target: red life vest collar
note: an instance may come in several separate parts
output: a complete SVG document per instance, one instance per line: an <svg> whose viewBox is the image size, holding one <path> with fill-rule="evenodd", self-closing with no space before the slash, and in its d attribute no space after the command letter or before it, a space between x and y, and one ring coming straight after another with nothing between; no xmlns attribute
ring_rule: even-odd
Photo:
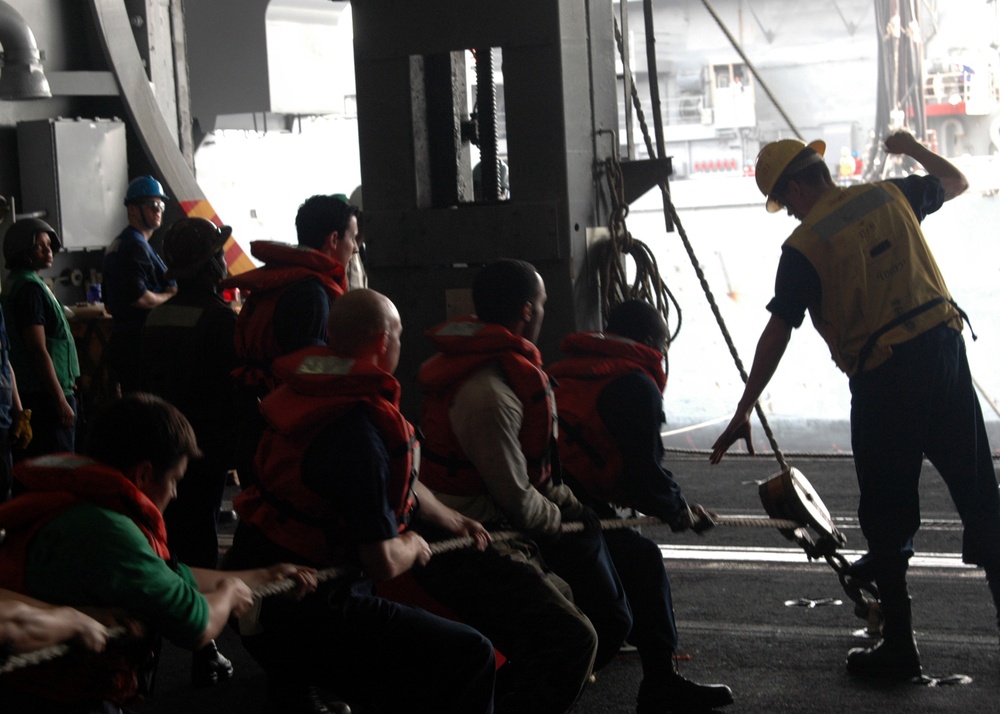
<svg viewBox="0 0 1000 714"><path fill-rule="evenodd" d="M551 478L550 454L555 426L554 402L548 377L541 369L541 355L531 342L512 333L502 326L465 318L435 327L426 334L440 352L424 362L419 371L419 382L425 396L422 426L425 439L424 460L420 479L434 490L455 495L475 495L483 492L485 486L451 431L448 413L454 395L470 375L491 363L496 363L523 407L523 419L518 438L528 465L528 477L533 485L540 486Z"/></svg>
<svg viewBox="0 0 1000 714"><path fill-rule="evenodd" d="M223 288L238 288L252 292L256 290L267 290L283 287L308 277L318 278L333 298L343 294L346 288L345 266L335 259L317 250L269 241L253 241L251 245L251 254L266 264L262 267L227 278L221 284Z"/></svg>
<svg viewBox="0 0 1000 714"><path fill-rule="evenodd" d="M27 488L28 492L0 507L0 526L10 531L29 525L41 515L48 515L43 511L32 510L31 506L62 505L60 512L73 505L88 503L128 516L141 530L158 556L166 560L170 559L165 526L161 512L136 485L115 469L84 456L68 453L47 455L20 462L14 468L14 476Z"/></svg>
<svg viewBox="0 0 1000 714"><path fill-rule="evenodd" d="M627 494L627 475L622 473L623 461L618 445L606 427L597 409L599 397L606 386L620 377L635 373L646 374L662 391L666 382L659 351L620 336L592 332L571 334L562 340L561 349L568 356L548 367L548 371L554 382L559 414L558 440L560 461L565 472L595 500L625 507L631 506Z"/></svg>
<svg viewBox="0 0 1000 714"><path fill-rule="evenodd" d="M282 385L261 402L261 412L267 420L279 433L288 434L314 429L318 423L326 424L342 415L360 401L382 400L398 411L400 392L399 383L394 377L372 363L340 357L326 347L309 347L275 360L274 373Z"/></svg>
<svg viewBox="0 0 1000 714"><path fill-rule="evenodd" d="M665 389L667 380L663 367L663 356L659 351L630 339L613 334L596 332L568 334L561 342L560 349L568 357L555 364L548 370L551 376L557 378L562 374L572 372L575 358L586 357L586 373L593 376L621 374L620 360L624 360L635 365L652 379L661 392ZM592 359L601 357L614 358L608 360Z"/></svg>
<svg viewBox="0 0 1000 714"><path fill-rule="evenodd" d="M429 369L426 378L421 367L421 383L424 391L434 391L465 376L479 365L500 355L514 353L540 368L543 362L536 346L526 339L515 335L501 325L479 321L473 317L466 317L437 325L424 333L443 357L462 357L460 365L469 367L461 374L437 374L433 369ZM438 385L438 379L446 381Z"/></svg>
<svg viewBox="0 0 1000 714"><path fill-rule="evenodd" d="M319 280L331 302L344 293L347 287L343 265L336 260L318 251L265 241L257 241L251 244L251 251L254 256L267 261L265 266L227 279L221 283L224 288L238 288L249 292L249 297L237 323L234 339L238 356L243 363L232 372L238 383L271 391L278 383L271 371L273 361L281 353L274 330L274 322L279 302L291 287L306 280Z"/></svg>
<svg viewBox="0 0 1000 714"><path fill-rule="evenodd" d="M234 504L242 520L260 530L273 542L299 555L312 564L324 566L353 558L336 504L328 502L306 486L301 473L303 456L322 430L360 404L366 405L369 416L383 438L390 460L385 496L397 519L400 530L404 530L415 504L413 483L419 464L419 448L413 428L398 410L399 386L394 377L370 362L341 358L327 347L309 347L277 360L274 366L284 382L261 401L261 412L274 429L265 433L257 452L258 483L242 493Z"/></svg>

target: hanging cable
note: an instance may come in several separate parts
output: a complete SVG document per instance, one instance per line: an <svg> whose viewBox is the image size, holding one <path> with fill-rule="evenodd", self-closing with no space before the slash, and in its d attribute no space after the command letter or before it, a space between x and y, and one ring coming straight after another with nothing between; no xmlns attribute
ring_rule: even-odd
<svg viewBox="0 0 1000 714"><path fill-rule="evenodd" d="M676 316L676 324L668 333L667 345L675 339L680 330L682 317L680 305L660 275L656 258L646 244L634 238L628 230L626 220L629 208L624 196L624 182L620 162L617 156L618 139L615 132L608 131L614 138L616 152L604 162L606 182L611 201L608 224L610 239L600 244L596 251L596 260L600 277L602 318L605 324L612 309L628 299L636 299L644 301L655 307L669 325L672 305ZM635 275L632 281L628 280L626 265L629 257L635 265Z"/></svg>
<svg viewBox="0 0 1000 714"><path fill-rule="evenodd" d="M670 212L670 219L675 225L707 300L742 379L746 383L748 377L733 340L727 328L723 317L689 239L672 202L668 200L663 210ZM758 400L755 404L755 410L780 468L784 471L789 468ZM635 105L636 113L649 156L656 155L637 91L635 91L633 82L632 100ZM621 53L621 34L616 19L615 24L615 35Z"/></svg>
<svg viewBox="0 0 1000 714"><path fill-rule="evenodd" d="M830 567L836 572L845 592L855 604L855 614L868 622L868 630L874 633L882 625L878 603L878 591L874 584L854 577L850 573L850 563L836 551L836 544L824 538L814 550L806 549L810 558L824 558ZM673 222L681 239L732 357L744 383L748 382L748 376L699 262L664 184L661 188L665 200L664 211L669 211L668 223ZM770 444L775 458L783 474L791 472L758 400L753 407ZM636 107L636 116L639 122L648 153L652 158L656 155L634 83L632 83L632 100ZM621 33L615 18L615 31L619 52L622 52ZM799 545L807 546L801 540Z"/></svg>
<svg viewBox="0 0 1000 714"><path fill-rule="evenodd" d="M878 72L874 136L868 150L864 179L868 181L888 178L901 164L897 161L888 161L884 151L884 140L894 131L906 128L922 141L927 141L926 109L924 104L923 41L920 26L919 6L912 0L875 0L875 22L878 35ZM902 165L912 164L912 160L904 159Z"/></svg>

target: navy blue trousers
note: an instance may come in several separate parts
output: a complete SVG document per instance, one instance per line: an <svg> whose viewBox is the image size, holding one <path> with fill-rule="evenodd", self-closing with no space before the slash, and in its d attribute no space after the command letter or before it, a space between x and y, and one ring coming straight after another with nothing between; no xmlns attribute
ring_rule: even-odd
<svg viewBox="0 0 1000 714"><path fill-rule="evenodd" d="M598 645L594 668L599 669L612 660L632 630L632 613L625 589L616 569L608 544L599 529L587 529L581 532L563 534L553 540L539 540L539 549L547 566L571 587L574 602L590 620L598 636Z"/></svg>
<svg viewBox="0 0 1000 714"><path fill-rule="evenodd" d="M371 581L345 579L323 582L317 591L298 601L281 596L263 598L259 620L264 632L243 636L243 644L268 675L269 684L296 687L319 685L374 714L397 714L403 712L446 714L492 714L496 667L492 643L472 627L445 619L416 608L374 596ZM225 569L240 570L289 559L275 556L287 554L262 537L259 530L240 524L223 564Z"/></svg>
<svg viewBox="0 0 1000 714"><path fill-rule="evenodd" d="M963 560L986 568L988 574L1000 571L1000 498L991 453L961 334L943 324L895 348L888 362L851 380L852 403L851 416L852 442L860 492L859 521L870 548L865 572L877 580L905 571L920 522L918 484L924 455L937 469L947 485L964 526Z"/></svg>
<svg viewBox="0 0 1000 714"><path fill-rule="evenodd" d="M636 647L641 659L645 675L663 675L672 669L672 657L678 647L678 635L672 602L671 586L659 547L655 542L633 529L604 530L604 536L623 587L632 613L633 625L626 641Z"/></svg>

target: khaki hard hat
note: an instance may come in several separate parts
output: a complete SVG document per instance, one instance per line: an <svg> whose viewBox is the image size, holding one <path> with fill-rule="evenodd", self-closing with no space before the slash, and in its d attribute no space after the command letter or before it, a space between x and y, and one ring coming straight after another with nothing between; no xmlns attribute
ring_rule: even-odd
<svg viewBox="0 0 1000 714"><path fill-rule="evenodd" d="M756 160L755 175L757 185L762 194L767 197L766 208L771 213L781 210L783 206L771 197L771 193L783 174L793 174L810 165L823 160L826 144L821 140L814 141L807 145L802 141L795 139L783 139L765 145L761 150Z"/></svg>

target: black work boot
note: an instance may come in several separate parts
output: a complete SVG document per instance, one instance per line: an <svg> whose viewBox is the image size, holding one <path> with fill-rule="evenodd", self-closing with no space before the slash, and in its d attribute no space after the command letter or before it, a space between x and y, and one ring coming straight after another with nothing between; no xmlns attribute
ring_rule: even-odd
<svg viewBox="0 0 1000 714"><path fill-rule="evenodd" d="M234 670L232 663L220 653L213 639L203 648L194 652L192 656L192 684L197 687L213 686L232 677Z"/></svg>
<svg viewBox="0 0 1000 714"><path fill-rule="evenodd" d="M685 678L673 669L664 678L653 680L645 676L640 685L637 701L636 714L647 714L667 712L679 713L694 712L705 712L734 703L731 688L722 684L699 684Z"/></svg>
<svg viewBox="0 0 1000 714"><path fill-rule="evenodd" d="M336 701L327 693L316 687L308 687L305 694L305 701L308 708L303 710L315 714L352 714L352 709L346 702Z"/></svg>
<svg viewBox="0 0 1000 714"><path fill-rule="evenodd" d="M994 566L986 566L985 571L988 584L991 591L997 614L997 624L999 630L1000 628L1000 567Z"/></svg>
<svg viewBox="0 0 1000 714"><path fill-rule="evenodd" d="M269 678L264 710L268 714L352 714L352 707L345 702L319 687Z"/></svg>
<svg viewBox="0 0 1000 714"><path fill-rule="evenodd" d="M902 599L882 602L884 620L882 640L868 648L855 648L849 651L847 658L847 668L849 673L856 675L891 680L905 681L921 676L921 668L919 655L912 628L911 599L907 596Z"/></svg>

